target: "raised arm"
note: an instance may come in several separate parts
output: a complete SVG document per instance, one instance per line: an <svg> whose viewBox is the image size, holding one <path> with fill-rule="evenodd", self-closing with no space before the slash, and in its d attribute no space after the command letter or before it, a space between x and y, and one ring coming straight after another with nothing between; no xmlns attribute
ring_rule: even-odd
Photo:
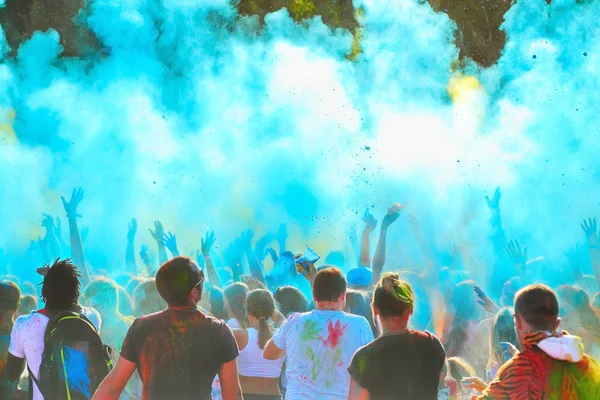
<svg viewBox="0 0 600 400"><path fill-rule="evenodd" d="M243 273L242 263L242 259L244 255L242 250L240 247L240 239L236 238L225 250L223 254L224 259L225 263L225 267L229 267L231 269L233 276L233 281L235 282L240 281L241 276Z"/></svg>
<svg viewBox="0 0 600 400"><path fill-rule="evenodd" d="M398 209L391 207L383 218L381 226L380 233L376 249L373 259L373 272L372 281L374 285L379 281L386 259L386 247L387 231L390 225L396 221L399 216L399 212L402 207Z"/></svg>
<svg viewBox="0 0 600 400"><path fill-rule="evenodd" d="M261 264L256 256L255 252L252 250L252 246L251 244L254 233L251 229L241 234L240 241L240 245L247 259L251 274L252 277L258 281L264 284L265 282L264 275Z"/></svg>
<svg viewBox="0 0 600 400"><path fill-rule="evenodd" d="M164 264L168 260L167 256L166 249L165 245L163 241L164 237L164 230L163 226L160 221L154 221L155 229L153 232L151 229L149 230L152 236L157 243L159 264L160 265Z"/></svg>
<svg viewBox="0 0 600 400"><path fill-rule="evenodd" d="M156 272L154 267L152 264L148 255L148 246L142 244L141 249L139 255L143 262L146 271L141 271L143 276L152 277L154 277Z"/></svg>
<svg viewBox="0 0 600 400"><path fill-rule="evenodd" d="M564 254L568 261L569 265L571 269L572 276L575 282L579 282L583 277L583 273L581 267L582 253L583 247L579 244L577 244L572 246L564 252Z"/></svg>
<svg viewBox="0 0 600 400"><path fill-rule="evenodd" d="M506 248L507 238L502 225L500 207L501 191L500 187L497 187L492 198L486 197L486 202L491 214L490 221L492 229L491 239L496 256L500 258L504 258L504 249Z"/></svg>
<svg viewBox="0 0 600 400"><path fill-rule="evenodd" d="M310 284L311 288L313 287L314 281L317 274L317 270L313 263L303 258L301 254L297 254L294 261L295 263L296 271L306 279Z"/></svg>
<svg viewBox="0 0 600 400"><path fill-rule="evenodd" d="M527 247L521 247L517 240L510 240L506 248L506 252L511 262L515 268L518 273L522 278L526 276L528 272L527 273L526 267L528 258Z"/></svg>
<svg viewBox="0 0 600 400"><path fill-rule="evenodd" d="M348 241L351 247L345 251L348 253L348 260L352 260L350 267L352 268L356 267L359 260L361 249L361 245L358 239L356 223L352 223L349 227L347 231L347 235Z"/></svg>
<svg viewBox="0 0 600 400"><path fill-rule="evenodd" d="M363 217L363 221L365 225L362 235L362 239L360 256L359 261L359 266L363 266L369 268L371 267L370 250L370 235L377 226L377 221L369 211L367 208Z"/></svg>
<svg viewBox="0 0 600 400"><path fill-rule="evenodd" d="M137 267L135 255L135 246L134 241L137 230L137 222L135 218L133 218L128 226L127 240L126 255L126 265L127 271L135 275L139 274Z"/></svg>
<svg viewBox="0 0 600 400"><path fill-rule="evenodd" d="M38 245L41 252L41 256L44 264L48 264L52 261L51 260L48 249L48 244L45 238L42 238L38 236L38 240L36 242Z"/></svg>
<svg viewBox="0 0 600 400"><path fill-rule="evenodd" d="M201 248L202 254L204 258L206 268L209 281L213 287L222 287L222 283L219 275L214 265L210 254L213 245L215 241L215 235L214 231L210 231L206 233L205 238L201 240Z"/></svg>
<svg viewBox="0 0 600 400"><path fill-rule="evenodd" d="M82 275L82 282L85 287L90 281L90 274L87 266L85 260L83 244L77 221L77 209L84 197L84 191L80 188L73 190L70 201L68 203L65 198L61 197L65 211L66 211L69 224L71 251L71 255L74 263L80 268Z"/></svg>
<svg viewBox="0 0 600 400"><path fill-rule="evenodd" d="M41 225L46 229L46 234L44 238L49 252L48 257L53 258L59 257L61 254L61 248L57 234L55 229L54 218L47 214L43 214L44 218ZM57 217L58 224L56 228L60 228L60 221Z"/></svg>
<svg viewBox="0 0 600 400"><path fill-rule="evenodd" d="M586 240L588 247L590 258L596 279L596 280L600 286L600 242L597 233L597 220L594 218L589 218L588 221L584 220L581 226L586 236Z"/></svg>
<svg viewBox="0 0 600 400"><path fill-rule="evenodd" d="M287 229L285 224L281 224L278 232L276 236L277 241L279 245L279 252L280 256L285 250L286 252L287 237L288 239Z"/></svg>

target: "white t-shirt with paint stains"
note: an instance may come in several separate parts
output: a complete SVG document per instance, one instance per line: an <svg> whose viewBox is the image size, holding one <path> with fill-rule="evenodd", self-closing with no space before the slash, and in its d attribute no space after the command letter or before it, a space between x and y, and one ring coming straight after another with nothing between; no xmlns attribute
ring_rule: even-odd
<svg viewBox="0 0 600 400"><path fill-rule="evenodd" d="M361 347L373 341L374 337L369 324L365 318L340 311L315 310L309 313L293 314L275 334L273 338L274 345L287 352L286 372L287 382L286 400L293 400L300 399L304 400L317 399L321 400L338 399L348 399L350 377L347 371L354 353Z"/></svg>
<svg viewBox="0 0 600 400"><path fill-rule="evenodd" d="M44 350L44 337L49 318L39 313L34 312L28 315L22 316L17 319L14 324L11 335L11 340L9 349L9 353L16 357L25 359L29 367L38 379L39 377L39 371L42 359L42 355ZM87 307L82 307L82 314L86 316L99 332L101 328L101 318L99 314L95 309ZM34 389L33 400L43 400L42 394L38 391L37 386L33 383Z"/></svg>

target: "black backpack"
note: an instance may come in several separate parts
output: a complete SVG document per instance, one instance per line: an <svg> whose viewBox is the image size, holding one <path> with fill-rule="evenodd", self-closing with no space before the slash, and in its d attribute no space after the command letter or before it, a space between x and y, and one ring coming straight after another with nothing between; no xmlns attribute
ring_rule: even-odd
<svg viewBox="0 0 600 400"><path fill-rule="evenodd" d="M71 311L64 311L51 318L45 331L44 342L44 350L39 372L39 379L35 378L30 369L29 373L45 400L90 400L102 381L112 369L111 352L109 347L104 345L95 327L85 315ZM45 310L40 310L41 314L46 315Z"/></svg>

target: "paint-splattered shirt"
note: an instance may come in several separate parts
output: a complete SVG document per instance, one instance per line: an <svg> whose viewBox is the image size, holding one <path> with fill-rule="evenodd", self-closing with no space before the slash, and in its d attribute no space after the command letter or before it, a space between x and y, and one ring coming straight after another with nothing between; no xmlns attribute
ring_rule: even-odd
<svg viewBox="0 0 600 400"><path fill-rule="evenodd" d="M308 313L293 314L274 335L273 339L274 345L287 352L286 371L287 382L286 400L314 400L347 399L350 379L347 369L355 351L373 340L373 334L370 326L365 318L338 311L316 310Z"/></svg>
<svg viewBox="0 0 600 400"><path fill-rule="evenodd" d="M229 362L236 358L239 352L234 336L225 323L195 310L174 310L170 309L136 319L128 332L122 347L121 356L130 361L135 363L143 384L143 400L162 400L211 399L211 385L222 364Z"/></svg>
<svg viewBox="0 0 600 400"><path fill-rule="evenodd" d="M355 381L364 389L369 390L370 400L399 400L404 399L437 400L440 374L445 358L445 351L438 338L428 332L409 330L401 333L387 334L378 338L373 342L357 351L348 370Z"/></svg>
<svg viewBox="0 0 600 400"><path fill-rule="evenodd" d="M514 400L577 400L600 399L600 369L596 361L584 354L579 362L556 359L537 346L540 342L553 336L560 337L557 332L533 332L523 337L523 350L500 368L496 378L488 387L478 399L501 400L507 399Z"/></svg>

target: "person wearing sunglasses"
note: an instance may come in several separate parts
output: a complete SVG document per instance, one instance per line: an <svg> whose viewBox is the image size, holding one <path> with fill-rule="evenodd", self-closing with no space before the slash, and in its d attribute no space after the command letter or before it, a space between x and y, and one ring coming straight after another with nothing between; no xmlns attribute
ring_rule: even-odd
<svg viewBox="0 0 600 400"><path fill-rule="evenodd" d="M130 328L122 346L121 355L114 370L108 375L95 394L94 399L118 399L131 375L137 368L143 384L142 399L147 400L158 399L162 400L177 399L211 399L211 386L215 376L219 376L223 400L242 399L242 394L238 376L237 359L239 353L236 341L230 328L223 322L203 313L198 309L197 304L202 298L204 278L204 273L191 258L178 256L164 263L156 274L156 285L159 293L168 305L167 310L137 318Z"/></svg>

